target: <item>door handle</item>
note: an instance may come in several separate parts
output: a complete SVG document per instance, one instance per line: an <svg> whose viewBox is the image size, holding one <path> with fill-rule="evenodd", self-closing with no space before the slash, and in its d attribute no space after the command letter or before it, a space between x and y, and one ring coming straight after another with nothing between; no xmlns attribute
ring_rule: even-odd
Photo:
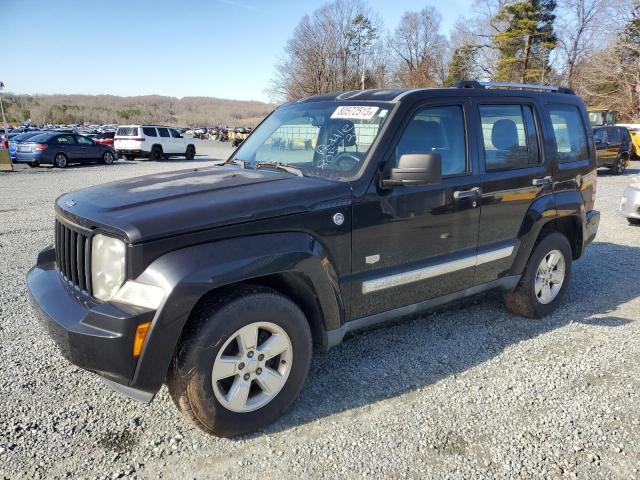
<svg viewBox="0 0 640 480"><path fill-rule="evenodd" d="M455 191L454 194L454 199L458 199L457 200L461 199L474 198L480 196L481 192L480 187L475 187L471 189L463 191Z"/></svg>
<svg viewBox="0 0 640 480"><path fill-rule="evenodd" d="M542 186L550 184L554 183L553 182L553 180L551 176L545 176L545 177L537 179L533 179L532 183L534 187L535 186Z"/></svg>

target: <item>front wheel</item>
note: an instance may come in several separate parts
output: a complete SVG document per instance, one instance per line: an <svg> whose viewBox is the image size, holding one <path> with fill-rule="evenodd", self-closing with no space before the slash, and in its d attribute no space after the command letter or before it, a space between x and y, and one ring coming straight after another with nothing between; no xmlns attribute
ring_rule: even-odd
<svg viewBox="0 0 640 480"><path fill-rule="evenodd" d="M269 289L258 287L243 287L233 292L204 302L196 308L171 364L167 380L169 391L178 409L197 426L208 433L225 437L229 437L255 431L271 423L283 413L298 395L306 379L312 354L312 339L307 319L299 307L287 298Z"/></svg>
<svg viewBox="0 0 640 480"><path fill-rule="evenodd" d="M163 157L163 152L161 147L155 146L151 149L150 156L150 160L157 161L161 161Z"/></svg>
<svg viewBox="0 0 640 480"><path fill-rule="evenodd" d="M571 280L572 266L572 251L568 240L563 234L556 232L549 234L539 241L531 255L518 285L514 290L505 294L505 305L513 313L531 318L539 318L550 314L561 304Z"/></svg>

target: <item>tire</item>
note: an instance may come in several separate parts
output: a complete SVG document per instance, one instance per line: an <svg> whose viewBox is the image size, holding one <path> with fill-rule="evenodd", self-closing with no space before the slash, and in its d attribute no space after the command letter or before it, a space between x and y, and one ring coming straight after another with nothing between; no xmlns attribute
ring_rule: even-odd
<svg viewBox="0 0 640 480"><path fill-rule="evenodd" d="M132 155L129 154L125 155L126 160L132 161L133 160L136 158L135 155Z"/></svg>
<svg viewBox="0 0 640 480"><path fill-rule="evenodd" d="M627 218L629 224L632 225L640 225L640 219L636 218Z"/></svg>
<svg viewBox="0 0 640 480"><path fill-rule="evenodd" d="M68 160L66 156L62 153L59 153L55 155L53 162L53 166L57 168L64 168L68 165Z"/></svg>
<svg viewBox="0 0 640 480"><path fill-rule="evenodd" d="M619 157L614 164L611 169L612 173L616 175L620 175L624 173L626 169L626 159L623 157Z"/></svg>
<svg viewBox="0 0 640 480"><path fill-rule="evenodd" d="M115 157L113 153L108 151L102 155L102 162L106 165L111 165L115 162Z"/></svg>
<svg viewBox="0 0 640 480"><path fill-rule="evenodd" d="M182 414L207 433L223 437L230 437L256 431L276 420L297 397L307 377L312 354L312 340L308 322L301 309L287 298L269 289L258 287L242 287L231 293L204 301L195 309L177 348L167 376L167 383L172 399ZM283 342L288 339L287 349L270 359L261 357L260 351L266 344L260 335L269 331L262 328L267 328ZM252 331L258 323L256 346L253 350L240 347L238 331ZM223 351L225 356L235 356L231 376L227 370L216 383L211 378L219 368ZM260 365L264 367L264 373L271 382L276 372L279 386L271 396L260 386L263 380ZM246 386L235 390L248 392L244 400L233 402L232 389L237 385ZM256 352L251 358L249 352Z"/></svg>
<svg viewBox="0 0 640 480"><path fill-rule="evenodd" d="M30 168L36 168L40 166L41 165L37 162L29 162L28 165Z"/></svg>
<svg viewBox="0 0 640 480"><path fill-rule="evenodd" d="M192 145L188 145L185 154L185 159L188 160L193 160L195 156L196 152L195 147Z"/></svg>
<svg viewBox="0 0 640 480"><path fill-rule="evenodd" d="M150 153L149 159L155 161L161 161L163 157L163 151L161 147L159 146L153 146Z"/></svg>
<svg viewBox="0 0 640 480"><path fill-rule="evenodd" d="M571 280L572 268L572 251L568 240L562 233L554 232L543 237L536 245L531 255L518 285L515 289L505 295L505 304L508 310L515 314L530 318L541 318L553 312L562 302ZM558 253L563 257L551 271L539 278L539 267L543 268L542 261L553 260ZM561 282L554 283L554 276L557 282L559 275L553 273L560 270L560 262L564 262L564 274ZM538 294L539 283L543 284L548 280L548 289L552 295L550 299L543 294L547 291L544 287Z"/></svg>

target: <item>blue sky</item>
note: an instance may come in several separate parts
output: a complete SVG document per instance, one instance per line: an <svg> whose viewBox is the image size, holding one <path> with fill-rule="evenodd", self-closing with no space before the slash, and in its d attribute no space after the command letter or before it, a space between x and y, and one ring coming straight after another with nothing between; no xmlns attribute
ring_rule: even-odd
<svg viewBox="0 0 640 480"><path fill-rule="evenodd" d="M272 75L274 66L294 28L305 13L310 13L324 2L320 0L154 0L0 0L0 26L3 56L0 78L7 86L7 90L18 93L72 93L128 95L156 94L175 96L207 96L251 100L268 100L265 90ZM470 8L471 0L424 1L408 0L369 0L369 4L383 19L387 28L394 28L405 10L418 10L429 4L435 5L443 16L443 30L446 34L459 15Z"/></svg>

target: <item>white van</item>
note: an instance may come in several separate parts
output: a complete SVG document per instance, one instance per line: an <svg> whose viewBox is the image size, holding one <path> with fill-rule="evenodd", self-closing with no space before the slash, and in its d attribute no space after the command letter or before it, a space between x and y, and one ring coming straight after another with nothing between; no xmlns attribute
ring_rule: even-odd
<svg viewBox="0 0 640 480"><path fill-rule="evenodd" d="M170 156L184 156L188 160L194 159L196 152L195 146L192 139L184 138L178 130L165 126L147 125L118 126L114 139L114 148L120 158L124 157L128 160L132 160L137 157L144 157L157 161Z"/></svg>

